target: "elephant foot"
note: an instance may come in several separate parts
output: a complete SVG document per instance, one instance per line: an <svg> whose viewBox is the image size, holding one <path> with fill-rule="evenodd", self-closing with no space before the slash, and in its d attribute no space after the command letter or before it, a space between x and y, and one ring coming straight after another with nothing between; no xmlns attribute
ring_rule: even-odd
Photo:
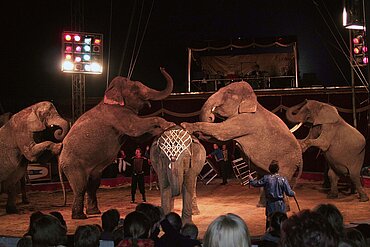
<svg viewBox="0 0 370 247"><path fill-rule="evenodd" d="M72 213L72 219L86 219L89 218L85 215L87 214L82 213Z"/></svg>
<svg viewBox="0 0 370 247"><path fill-rule="evenodd" d="M101 214L101 211L97 208L90 208L92 209L87 209L86 212L88 215L92 215Z"/></svg>
<svg viewBox="0 0 370 247"><path fill-rule="evenodd" d="M329 199L333 199L338 198L338 193L328 193L327 198Z"/></svg>
<svg viewBox="0 0 370 247"><path fill-rule="evenodd" d="M14 206L8 206L7 204L6 209L6 213L9 214L18 214L19 212L19 210Z"/></svg>
<svg viewBox="0 0 370 247"><path fill-rule="evenodd" d="M192 215L200 215L200 210L197 208L193 208L192 211Z"/></svg>
<svg viewBox="0 0 370 247"><path fill-rule="evenodd" d="M359 201L362 202L364 202L369 201L369 197L365 194L361 194L360 197Z"/></svg>

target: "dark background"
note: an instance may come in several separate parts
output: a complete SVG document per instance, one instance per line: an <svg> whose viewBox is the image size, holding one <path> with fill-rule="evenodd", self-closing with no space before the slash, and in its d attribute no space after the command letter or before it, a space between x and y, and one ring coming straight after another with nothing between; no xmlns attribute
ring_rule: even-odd
<svg viewBox="0 0 370 247"><path fill-rule="evenodd" d="M228 40L240 37L251 38L290 36L296 37L298 46L299 72L300 78L305 73L314 73L323 86L340 85L349 85L349 77L350 66L335 40L341 40L340 32L348 45L348 31L342 27L342 1L334 0L269 0L206 0L202 1L186 0L158 0L154 2L151 16L132 78L160 90L166 84L159 71L159 66L165 66L174 79L176 92L186 91L187 71L187 49L194 41L215 40ZM136 10L130 36L128 33L130 18L133 11L133 0L79 1L49 1L43 0L29 1L9 1L1 16L3 27L1 42L3 71L0 94L1 111L15 112L41 100L49 100L56 102L71 99L71 75L60 72L61 54L61 32L72 30L71 10L75 9L76 3L83 3L83 12L80 16L84 26L81 31L103 33L104 37L104 59L107 66L109 37L111 40L111 52L109 81L120 73L118 69L127 35L129 41L121 75L126 75L136 34L140 10ZM88 75L86 79L86 97L102 97L107 83L106 77L107 67L102 75ZM142 35L152 2L145 0L140 33ZM113 3L111 33L110 30L110 21L111 3ZM139 0L137 6L142 6L143 0Z"/></svg>

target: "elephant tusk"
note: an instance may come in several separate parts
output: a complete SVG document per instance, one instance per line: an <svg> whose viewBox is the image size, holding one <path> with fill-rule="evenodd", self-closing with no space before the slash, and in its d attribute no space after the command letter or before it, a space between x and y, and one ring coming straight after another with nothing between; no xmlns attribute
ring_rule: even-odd
<svg viewBox="0 0 370 247"><path fill-rule="evenodd" d="M211 110L212 114L213 113L216 107L215 105Z"/></svg>
<svg viewBox="0 0 370 247"><path fill-rule="evenodd" d="M302 125L304 123L301 122L297 124L292 128L290 130L292 133L299 129Z"/></svg>
<svg viewBox="0 0 370 247"><path fill-rule="evenodd" d="M169 169L173 169L171 167L171 162L169 165Z"/></svg>

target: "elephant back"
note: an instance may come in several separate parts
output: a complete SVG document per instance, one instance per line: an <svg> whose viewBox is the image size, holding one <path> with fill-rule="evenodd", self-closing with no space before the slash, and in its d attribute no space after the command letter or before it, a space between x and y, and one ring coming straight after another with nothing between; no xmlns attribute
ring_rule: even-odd
<svg viewBox="0 0 370 247"><path fill-rule="evenodd" d="M191 156L191 145L193 140L191 135L185 130L180 126L176 126L172 127L167 130L160 135L157 139L155 145L157 145L160 149L168 158L172 162L177 161L180 156L183 152L188 152Z"/></svg>

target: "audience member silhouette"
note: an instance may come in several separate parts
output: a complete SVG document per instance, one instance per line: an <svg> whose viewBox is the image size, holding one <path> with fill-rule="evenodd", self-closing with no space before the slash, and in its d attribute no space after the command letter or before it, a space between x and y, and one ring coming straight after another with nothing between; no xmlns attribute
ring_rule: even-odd
<svg viewBox="0 0 370 247"><path fill-rule="evenodd" d="M191 239L197 240L199 231L197 226L194 224L190 223L186 223L181 229L181 231L180 231L182 235Z"/></svg>
<svg viewBox="0 0 370 247"><path fill-rule="evenodd" d="M283 222L281 230L280 246L289 247L337 247L339 242L338 237L333 228L326 218L316 212L308 210L303 210L296 214L293 215Z"/></svg>
<svg viewBox="0 0 370 247"><path fill-rule="evenodd" d="M335 233L337 237L341 240L343 240L345 236L344 226L344 222L343 217L341 213L335 205L331 204L318 204L313 210L321 215L325 218L326 218L334 230Z"/></svg>
<svg viewBox="0 0 370 247"><path fill-rule="evenodd" d="M74 237L74 246L77 247L99 247L100 243L100 232L99 228L95 225L81 225L83 226L78 226L75 232Z"/></svg>
<svg viewBox="0 0 370 247"><path fill-rule="evenodd" d="M141 212L147 216L150 222L150 228L149 235L152 240L156 241L160 238L158 236L160 232L160 228L161 212L159 208L159 207L152 205L154 204L146 203L141 203L137 205L135 210Z"/></svg>
<svg viewBox="0 0 370 247"><path fill-rule="evenodd" d="M169 212L161 222L161 226L164 233L156 243L156 246L161 247L168 247L173 246L182 247L186 247L201 246L201 242L197 240L191 239L182 235L180 232L182 227L182 221L180 215L174 212Z"/></svg>
<svg viewBox="0 0 370 247"><path fill-rule="evenodd" d="M204 236L203 243L203 247L226 247L224 246L233 247L251 247L251 241L249 231L247 226L243 219L236 215L231 213L227 213L229 214L218 216L208 227Z"/></svg>
<svg viewBox="0 0 370 247"><path fill-rule="evenodd" d="M150 221L144 213L137 211L133 212L129 213L126 217L124 221L124 234L125 238L118 245L118 247L138 246L153 247L155 242L149 238L150 225Z"/></svg>
<svg viewBox="0 0 370 247"><path fill-rule="evenodd" d="M32 247L36 247L61 246L66 245L67 240L66 229L60 222L57 218L51 215L46 214L37 219L33 222L30 230L30 234L32 238Z"/></svg>
<svg viewBox="0 0 370 247"><path fill-rule="evenodd" d="M33 223L38 219L45 215L45 214L40 211L37 211L35 212L30 215L29 226L27 231L24 235L24 236L29 235L30 235L30 231Z"/></svg>
<svg viewBox="0 0 370 247"><path fill-rule="evenodd" d="M280 212L274 212L270 217L270 226L267 232L262 236L262 240L260 244L257 246L262 247L271 247L278 246L278 243L280 239L280 232L281 224L288 218L286 213Z"/></svg>
<svg viewBox="0 0 370 247"><path fill-rule="evenodd" d="M364 247L368 246L366 241L364 237L360 231L355 228L346 228L345 230L346 236L346 240L344 241L348 243L353 247Z"/></svg>
<svg viewBox="0 0 370 247"><path fill-rule="evenodd" d="M120 214L117 209L110 209L103 213L101 217L103 233L102 231L100 238L102 240L113 240L113 231L117 226L119 222L120 218Z"/></svg>

